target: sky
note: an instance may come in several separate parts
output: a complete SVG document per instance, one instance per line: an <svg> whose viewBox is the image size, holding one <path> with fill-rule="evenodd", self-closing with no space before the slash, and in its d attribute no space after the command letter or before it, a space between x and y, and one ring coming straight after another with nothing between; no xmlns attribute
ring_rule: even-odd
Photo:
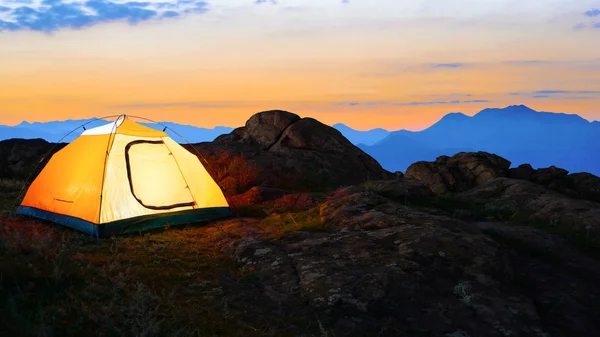
<svg viewBox="0 0 600 337"><path fill-rule="evenodd" d="M360 130L375 128L420 130L429 126L449 112L461 112L472 115L484 108L523 104L537 110L575 113L589 120L600 119L600 0L345 0L161 0L157 1L95 0L0 0L0 124L14 125L22 122L74 119L124 114L205 127L243 125L252 114L263 110L280 109L315 118L327 124L342 123Z"/></svg>

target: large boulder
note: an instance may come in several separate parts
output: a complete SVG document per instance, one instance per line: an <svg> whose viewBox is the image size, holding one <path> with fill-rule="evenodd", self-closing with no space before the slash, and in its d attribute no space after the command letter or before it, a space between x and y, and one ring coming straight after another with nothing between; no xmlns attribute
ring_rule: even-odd
<svg viewBox="0 0 600 337"><path fill-rule="evenodd" d="M273 110L254 114L246 123L246 131L248 135L265 149L267 149L276 143L282 136L282 134L288 127L301 119L298 115L286 111L278 110Z"/></svg>
<svg viewBox="0 0 600 337"><path fill-rule="evenodd" d="M379 163L349 141L337 130L311 118L301 118L294 114L279 109L256 114L249 119L245 126L234 130L231 134L218 137L214 142L193 145L206 161L217 181L227 194L234 195L242 193L255 186L275 188L299 192L324 190L371 180L394 179L395 175L383 169Z"/></svg>
<svg viewBox="0 0 600 337"><path fill-rule="evenodd" d="M435 162L427 162L423 161L417 162L409 166L405 173L405 176L421 181L437 194L442 194L450 192L459 192L467 190L481 184L499 177L503 177L507 175L511 163L507 160L499 156L485 152L461 152L451 157L447 156L441 156L437 158Z"/></svg>

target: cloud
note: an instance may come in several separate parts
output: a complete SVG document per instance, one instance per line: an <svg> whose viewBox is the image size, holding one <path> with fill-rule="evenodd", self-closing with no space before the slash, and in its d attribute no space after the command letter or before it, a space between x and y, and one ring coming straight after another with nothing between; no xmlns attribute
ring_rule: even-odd
<svg viewBox="0 0 600 337"><path fill-rule="evenodd" d="M589 10L584 12L583 15L589 18L591 18L592 21L577 23L574 27L575 30L580 30L588 28L596 29L600 29L600 22L594 21L592 20L598 17L600 17L600 9L594 9L596 8Z"/></svg>
<svg viewBox="0 0 600 337"><path fill-rule="evenodd" d="M600 94L600 91L580 90L537 90L539 91L534 91L535 94L549 95L558 94Z"/></svg>
<svg viewBox="0 0 600 337"><path fill-rule="evenodd" d="M466 64L464 63L439 63L441 64L436 64L430 66L433 68L460 68L466 66Z"/></svg>
<svg viewBox="0 0 600 337"><path fill-rule="evenodd" d="M463 104L480 103L485 103L494 102L489 100L478 99L476 100L462 100L440 101L416 101L404 103L384 102L343 102L335 104L341 106L351 106L349 107L362 106L385 105L390 106L418 106L441 105Z"/></svg>
<svg viewBox="0 0 600 337"><path fill-rule="evenodd" d="M532 98L549 99L554 99L554 98L563 100L564 99L572 100L575 99L587 99L596 98L600 95L600 91L592 90L535 90L537 91L525 92L512 92L508 95L515 96L520 96Z"/></svg>
<svg viewBox="0 0 600 337"><path fill-rule="evenodd" d="M145 2L121 0L86 0L82 1L72 0L14 0L0 5L0 31L7 31L30 30L50 33L64 28L80 29L92 26L100 23L116 21L124 21L133 25L143 21L164 19L176 17L192 13L201 13L207 11L208 7L205 1L192 0L162 1L149 1Z"/></svg>

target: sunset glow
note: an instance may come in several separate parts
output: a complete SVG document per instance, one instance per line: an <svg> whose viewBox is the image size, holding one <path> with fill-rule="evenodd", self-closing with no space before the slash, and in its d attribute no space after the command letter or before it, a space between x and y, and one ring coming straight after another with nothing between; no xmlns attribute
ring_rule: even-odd
<svg viewBox="0 0 600 337"><path fill-rule="evenodd" d="M290 0L272 1L239 0L174 3L171 12L151 1L144 10L127 12L114 20L97 4L83 20L65 22L55 19L26 26L16 13L16 4L0 0L0 124L83 118L124 113L203 127L242 125L252 114L262 110L281 109L316 118L327 124L343 123L354 128L423 129L449 112L459 111L471 115L486 107L502 107L513 104L525 104L536 110L576 113L589 120L600 120L600 13L597 1L553 0L533 3L509 0L471 1L464 0L430 1L355 0L345 1ZM45 13L53 7L34 0L33 5L20 5ZM124 1L111 1L124 6L132 4ZM73 1L56 1L67 5Z"/></svg>

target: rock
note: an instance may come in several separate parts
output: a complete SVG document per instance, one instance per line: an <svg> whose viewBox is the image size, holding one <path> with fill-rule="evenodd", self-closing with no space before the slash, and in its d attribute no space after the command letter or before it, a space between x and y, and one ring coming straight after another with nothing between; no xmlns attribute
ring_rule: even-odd
<svg viewBox="0 0 600 337"><path fill-rule="evenodd" d="M239 206L254 205L260 204L266 201L274 200L288 194L293 193L288 191L280 189L260 187L256 186L250 189L242 194L233 196L230 198L232 202Z"/></svg>
<svg viewBox="0 0 600 337"><path fill-rule="evenodd" d="M494 179L498 177L506 177L510 166L510 162L503 158L496 155L485 152L461 152L451 157L445 156L438 157L435 162L428 162L422 161L412 164L406 171L405 176L411 178L421 181L437 194L442 194L450 192L460 192Z"/></svg>
<svg viewBox="0 0 600 337"><path fill-rule="evenodd" d="M600 178L588 173L578 173L568 174L567 170L553 166L546 168L534 169L528 164L524 164L516 168L510 169L509 178L520 179L530 181L574 198L582 199L591 201L600 202Z"/></svg>
<svg viewBox="0 0 600 337"><path fill-rule="evenodd" d="M337 130L310 118L298 119L296 115L283 111L275 110L257 114L251 117L244 127L236 129L231 135L218 137L213 143L202 143L194 145L211 166L211 171L227 195L241 194L254 186L275 188L298 192L320 191L363 182L369 180L394 179L394 175L384 169L374 159L352 144Z"/></svg>
<svg viewBox="0 0 600 337"><path fill-rule="evenodd" d="M537 311L541 319L547 322L547 332L552 336L581 336L594 335L600 333L597 323L600 319L600 311L589 309L595 307L600 300L600 292L596 283L600 278L600 273L598 267L598 261L582 255L563 239L537 229L500 223L487 223L476 224L485 232L514 251L509 255L514 269L515 281L519 283L523 290L537 305Z"/></svg>
<svg viewBox="0 0 600 337"><path fill-rule="evenodd" d="M286 111L278 110L272 110L254 114L246 123L246 132L249 138L261 145L263 149L267 149L275 144L282 136L282 134L288 127L301 119L298 115Z"/></svg>
<svg viewBox="0 0 600 337"><path fill-rule="evenodd" d="M256 239L244 239L236 242L231 245L231 254L234 260L244 266L251 271L256 271L257 278L263 283L266 296L272 300L278 302L284 302L299 292L299 283L295 268L288 257L288 255L282 248L275 244Z"/></svg>
<svg viewBox="0 0 600 337"><path fill-rule="evenodd" d="M568 174L567 170L555 167L556 166L550 166L552 167L537 169L532 175L530 179L534 182L543 185L548 185L552 182L562 178L566 178Z"/></svg>
<svg viewBox="0 0 600 337"><path fill-rule="evenodd" d="M575 173L568 176L572 183L572 187L577 193L579 198L587 200L594 201L600 203L600 177L598 177L589 173Z"/></svg>
<svg viewBox="0 0 600 337"><path fill-rule="evenodd" d="M542 186L526 181L507 178L497 178L471 190L458 194L457 197L464 200L480 203L488 210L497 210L518 219L526 218L530 221L542 220L550 225L557 226L563 231L576 232L583 231L593 235L600 234L600 204L588 201L574 199L563 195Z"/></svg>
<svg viewBox="0 0 600 337"><path fill-rule="evenodd" d="M459 330L471 336L502 336L503 331L511 331L523 336L536 336L536 331L543 332L543 325L533 301L525 296L514 283L514 269L508 252L476 228L452 219L415 212L388 199L359 187L350 187L333 192L321 209L325 220L336 225L341 231L333 233L294 232L286 234L276 241L244 240L232 246L232 256L243 264L254 266L262 287L269 298L297 303L305 301L316 312L322 313L324 327L334 335L379 335L387 336L410 335L422 336L429 335L442 336Z"/></svg>
<svg viewBox="0 0 600 337"><path fill-rule="evenodd" d="M23 180L30 178L30 181L34 179L37 174L41 171L52 155L64 147L66 143L50 143L42 139L9 139L0 141L0 178Z"/></svg>
<svg viewBox="0 0 600 337"><path fill-rule="evenodd" d="M513 168L509 169L509 173L508 175L509 177L514 179L531 180L533 175L536 171L530 164L522 164L517 167L518 168Z"/></svg>
<svg viewBox="0 0 600 337"><path fill-rule="evenodd" d="M401 201L411 200L416 198L432 196L433 194L429 188L421 182L414 179L400 177L395 180L383 180L369 181L364 183L364 187L368 190L372 191L387 198L395 199Z"/></svg>
<svg viewBox="0 0 600 337"><path fill-rule="evenodd" d="M442 219L438 216L416 211L406 206L402 205L371 191L365 189L354 187L349 187L337 191L330 195L325 202L321 204L320 209L321 221L341 229L358 230L365 230L385 228L395 226L411 224L418 224L426 226Z"/></svg>

